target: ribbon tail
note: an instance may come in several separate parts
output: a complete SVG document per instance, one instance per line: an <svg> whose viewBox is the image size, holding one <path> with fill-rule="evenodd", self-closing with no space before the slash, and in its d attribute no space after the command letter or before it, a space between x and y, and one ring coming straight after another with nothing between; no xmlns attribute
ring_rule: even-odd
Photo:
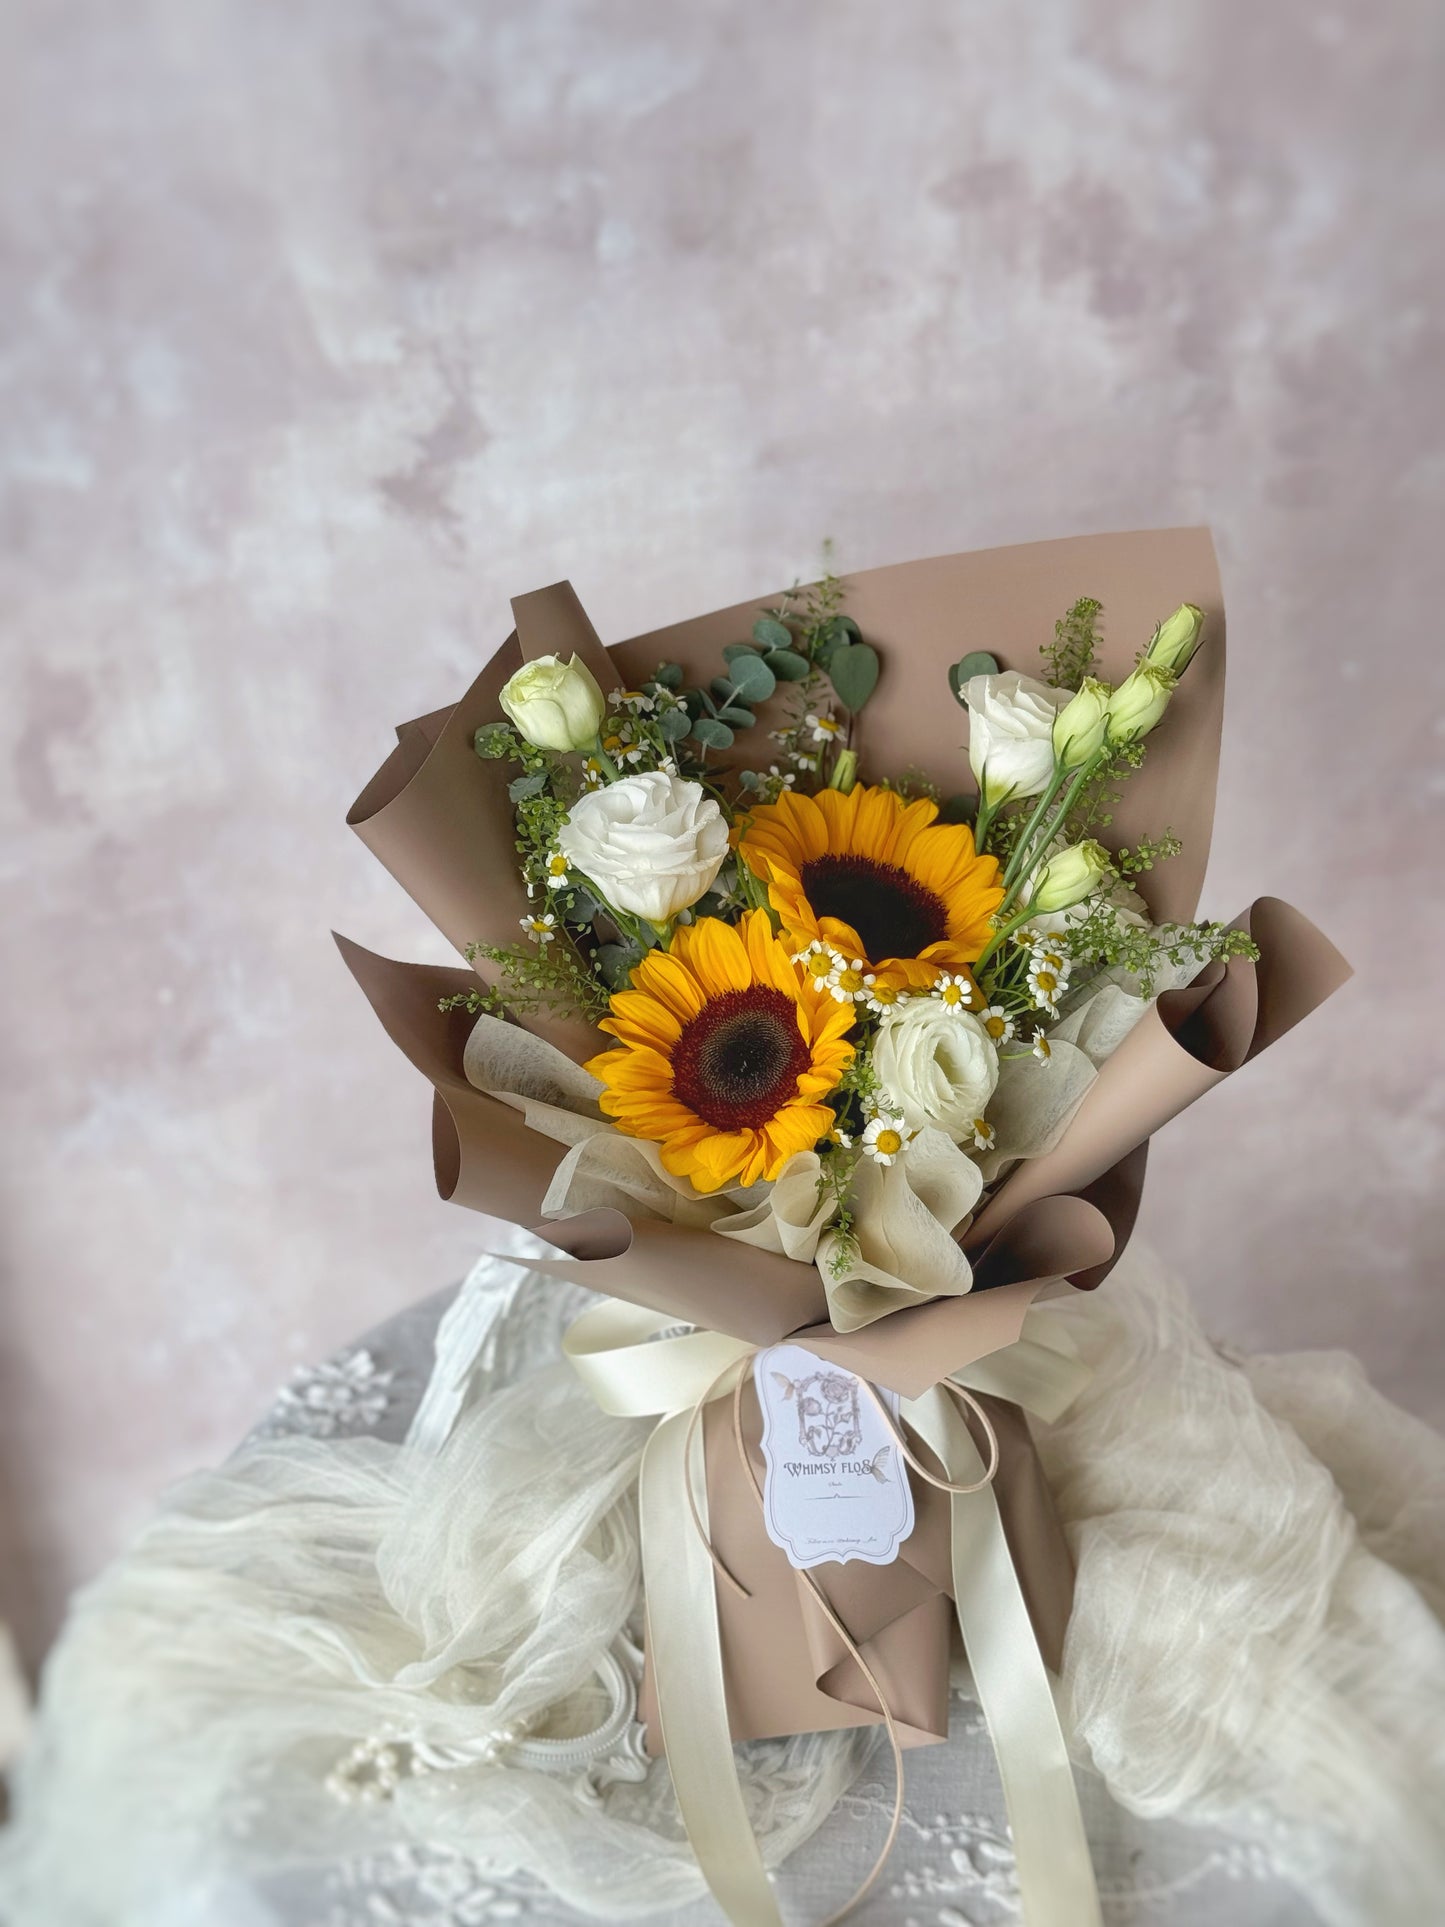
<svg viewBox="0 0 1445 1927"><path fill-rule="evenodd" d="M782 1919L743 1801L730 1736L712 1563L686 1512L686 1481L692 1480L703 1525L708 1525L702 1437L695 1430L689 1451L689 1414L675 1413L658 1423L645 1449L640 1470L639 1499L648 1642L663 1743L685 1829L707 1884L734 1927L782 1927Z"/></svg>
<svg viewBox="0 0 1445 1927"><path fill-rule="evenodd" d="M993 1741L1013 1839L1023 1916L1029 1927L1102 1927L1102 1914L1076 1787L1049 1680L1033 1631L991 1485L952 1499L952 1565L957 1615L977 1692ZM963 1483L981 1473L982 1462L967 1428L947 1395L936 1387L920 1399L904 1403L903 1415L941 1460L950 1479Z"/></svg>

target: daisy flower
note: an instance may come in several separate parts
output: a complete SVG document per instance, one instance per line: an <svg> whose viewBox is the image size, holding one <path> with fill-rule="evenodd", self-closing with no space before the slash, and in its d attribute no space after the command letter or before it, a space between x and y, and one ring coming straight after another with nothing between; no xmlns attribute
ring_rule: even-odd
<svg viewBox="0 0 1445 1927"><path fill-rule="evenodd" d="M970 1010L975 1000L975 988L970 977L963 973L945 973L938 978L931 994L942 1003L951 1013L956 1014Z"/></svg>
<svg viewBox="0 0 1445 1927"><path fill-rule="evenodd" d="M863 1133L863 1150L873 1161L883 1166L891 1166L905 1148L907 1140L904 1124L900 1118L878 1115L871 1119Z"/></svg>
<svg viewBox="0 0 1445 1927"><path fill-rule="evenodd" d="M1015 1034L1014 1020L1002 1006L995 1005L985 1008L980 1014L980 1019L991 1040L997 1045L1009 1041Z"/></svg>
<svg viewBox="0 0 1445 1927"><path fill-rule="evenodd" d="M978 1117L973 1120L973 1143L975 1148L981 1151L988 1151L995 1147L995 1130L984 1117Z"/></svg>
<svg viewBox="0 0 1445 1927"><path fill-rule="evenodd" d="M860 957L848 962L840 956L828 979L828 985L832 995L839 1002L856 1002L864 998L875 983L875 975L867 969L866 963Z"/></svg>
<svg viewBox="0 0 1445 1927"><path fill-rule="evenodd" d="M544 874L547 887L552 890L559 890L566 887L568 878L568 861L560 852L554 851L546 858Z"/></svg>
<svg viewBox="0 0 1445 1927"><path fill-rule="evenodd" d="M814 941L803 950L794 954L791 961L802 966L808 979L820 988L829 988L835 970L843 968L845 960L828 945L820 941Z"/></svg>
<svg viewBox="0 0 1445 1927"><path fill-rule="evenodd" d="M619 734L612 733L602 738L602 748L613 761L620 765L635 764L641 761L644 753L642 745L634 744Z"/></svg>
<svg viewBox="0 0 1445 1927"><path fill-rule="evenodd" d="M1049 962L1044 961L1039 953L1035 953L1028 966L1028 983L1036 1006L1057 1018L1059 999L1067 987L1068 977L1067 965L1050 968L1055 953L1049 953Z"/></svg>
<svg viewBox="0 0 1445 1927"><path fill-rule="evenodd" d="M540 945L544 946L552 942L555 936L557 919L551 912L540 914L525 916L519 920L521 926L534 941Z"/></svg>
<svg viewBox="0 0 1445 1927"><path fill-rule="evenodd" d="M843 724L836 719L809 712L804 719L804 725L810 733L813 741L819 745L826 745L837 739L843 732Z"/></svg>

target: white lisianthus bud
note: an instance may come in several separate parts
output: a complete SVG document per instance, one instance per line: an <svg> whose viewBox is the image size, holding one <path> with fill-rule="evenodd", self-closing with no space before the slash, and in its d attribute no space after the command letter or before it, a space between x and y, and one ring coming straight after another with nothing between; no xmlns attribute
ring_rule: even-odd
<svg viewBox="0 0 1445 1927"><path fill-rule="evenodd" d="M1146 652L1146 659L1177 676L1187 667L1202 638L1204 614L1197 606L1187 603L1180 606L1159 626Z"/></svg>
<svg viewBox="0 0 1445 1927"><path fill-rule="evenodd" d="M1046 788L1054 770L1053 727L1059 711L1070 702L1070 693L1013 671L970 678L963 691L970 716L969 759L982 798L994 808L1006 800L1038 795Z"/></svg>
<svg viewBox="0 0 1445 1927"><path fill-rule="evenodd" d="M1053 725L1052 740L1054 753L1063 769L1076 769L1089 760L1101 749L1105 740L1110 690L1105 682L1086 676L1079 690L1059 713Z"/></svg>
<svg viewBox="0 0 1445 1927"><path fill-rule="evenodd" d="M1034 880L1028 899L1029 907L1042 915L1062 911L1094 894L1115 875L1109 854L1097 841L1085 840L1050 856Z"/></svg>
<svg viewBox="0 0 1445 1927"><path fill-rule="evenodd" d="M1130 676L1113 691L1108 703L1108 729L1111 740L1120 743L1138 740L1151 731L1161 719L1172 695L1176 679L1173 673L1146 658L1138 664Z"/></svg>
<svg viewBox="0 0 1445 1927"><path fill-rule="evenodd" d="M509 679L500 693L501 706L521 736L533 746L563 753L582 750L595 742L607 707L602 692L587 666L574 654L566 663L553 654L528 662Z"/></svg>
<svg viewBox="0 0 1445 1927"><path fill-rule="evenodd" d="M703 896L715 880L729 851L729 830L718 805L697 783L659 771L627 777L579 797L557 836L558 847L572 868L582 873L612 907L656 925L664 925Z"/></svg>
<svg viewBox="0 0 1445 1927"><path fill-rule="evenodd" d="M883 1017L873 1049L873 1065L892 1103L910 1129L938 1128L956 1141L972 1138L975 1120L984 1114L998 1081L998 1053L982 1022L973 1013L952 1009L933 997L913 997L900 1002Z"/></svg>

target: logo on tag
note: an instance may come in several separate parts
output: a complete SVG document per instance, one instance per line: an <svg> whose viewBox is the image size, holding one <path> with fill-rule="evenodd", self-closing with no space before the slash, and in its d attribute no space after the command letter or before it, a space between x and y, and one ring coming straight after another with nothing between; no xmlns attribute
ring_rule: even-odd
<svg viewBox="0 0 1445 1927"><path fill-rule="evenodd" d="M754 1375L763 1416L764 1516L768 1535L797 1569L854 1559L874 1564L891 1564L914 1525L914 1506L906 1468L888 1423L858 1377L797 1345L784 1343L756 1355ZM879 1390L878 1397L897 1425L899 1395Z"/></svg>

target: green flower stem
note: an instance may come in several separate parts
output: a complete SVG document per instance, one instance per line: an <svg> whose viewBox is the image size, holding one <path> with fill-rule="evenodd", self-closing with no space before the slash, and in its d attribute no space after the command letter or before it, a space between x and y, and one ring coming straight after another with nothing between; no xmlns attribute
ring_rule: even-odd
<svg viewBox="0 0 1445 1927"><path fill-rule="evenodd" d="M1066 821L1085 783L1103 758L1101 754L1082 765L1065 793L1061 804L1037 837L1032 851L1026 848L1028 835L1033 830L1033 819L1020 846L1027 849L1023 866L1010 882L1006 874L1006 893L995 914L1000 917L1007 911L1037 867L1040 858ZM1041 814L1035 810L1034 821Z"/></svg>
<svg viewBox="0 0 1445 1927"><path fill-rule="evenodd" d="M1029 919L1032 913L1030 907L1026 906L1011 919L996 928L979 957L971 967L973 976L977 979L982 968L994 952L1012 933L1017 927Z"/></svg>
<svg viewBox="0 0 1445 1927"><path fill-rule="evenodd" d="M1006 866L1003 880L1006 888L1012 883L1021 862L1027 854L1032 839L1053 800L1066 779L1066 773L1061 764L1056 762L1052 776L1037 802Z"/></svg>
<svg viewBox="0 0 1445 1927"><path fill-rule="evenodd" d="M610 782L621 781L621 772L613 760L603 748L600 733L594 743L592 753L598 761Z"/></svg>

